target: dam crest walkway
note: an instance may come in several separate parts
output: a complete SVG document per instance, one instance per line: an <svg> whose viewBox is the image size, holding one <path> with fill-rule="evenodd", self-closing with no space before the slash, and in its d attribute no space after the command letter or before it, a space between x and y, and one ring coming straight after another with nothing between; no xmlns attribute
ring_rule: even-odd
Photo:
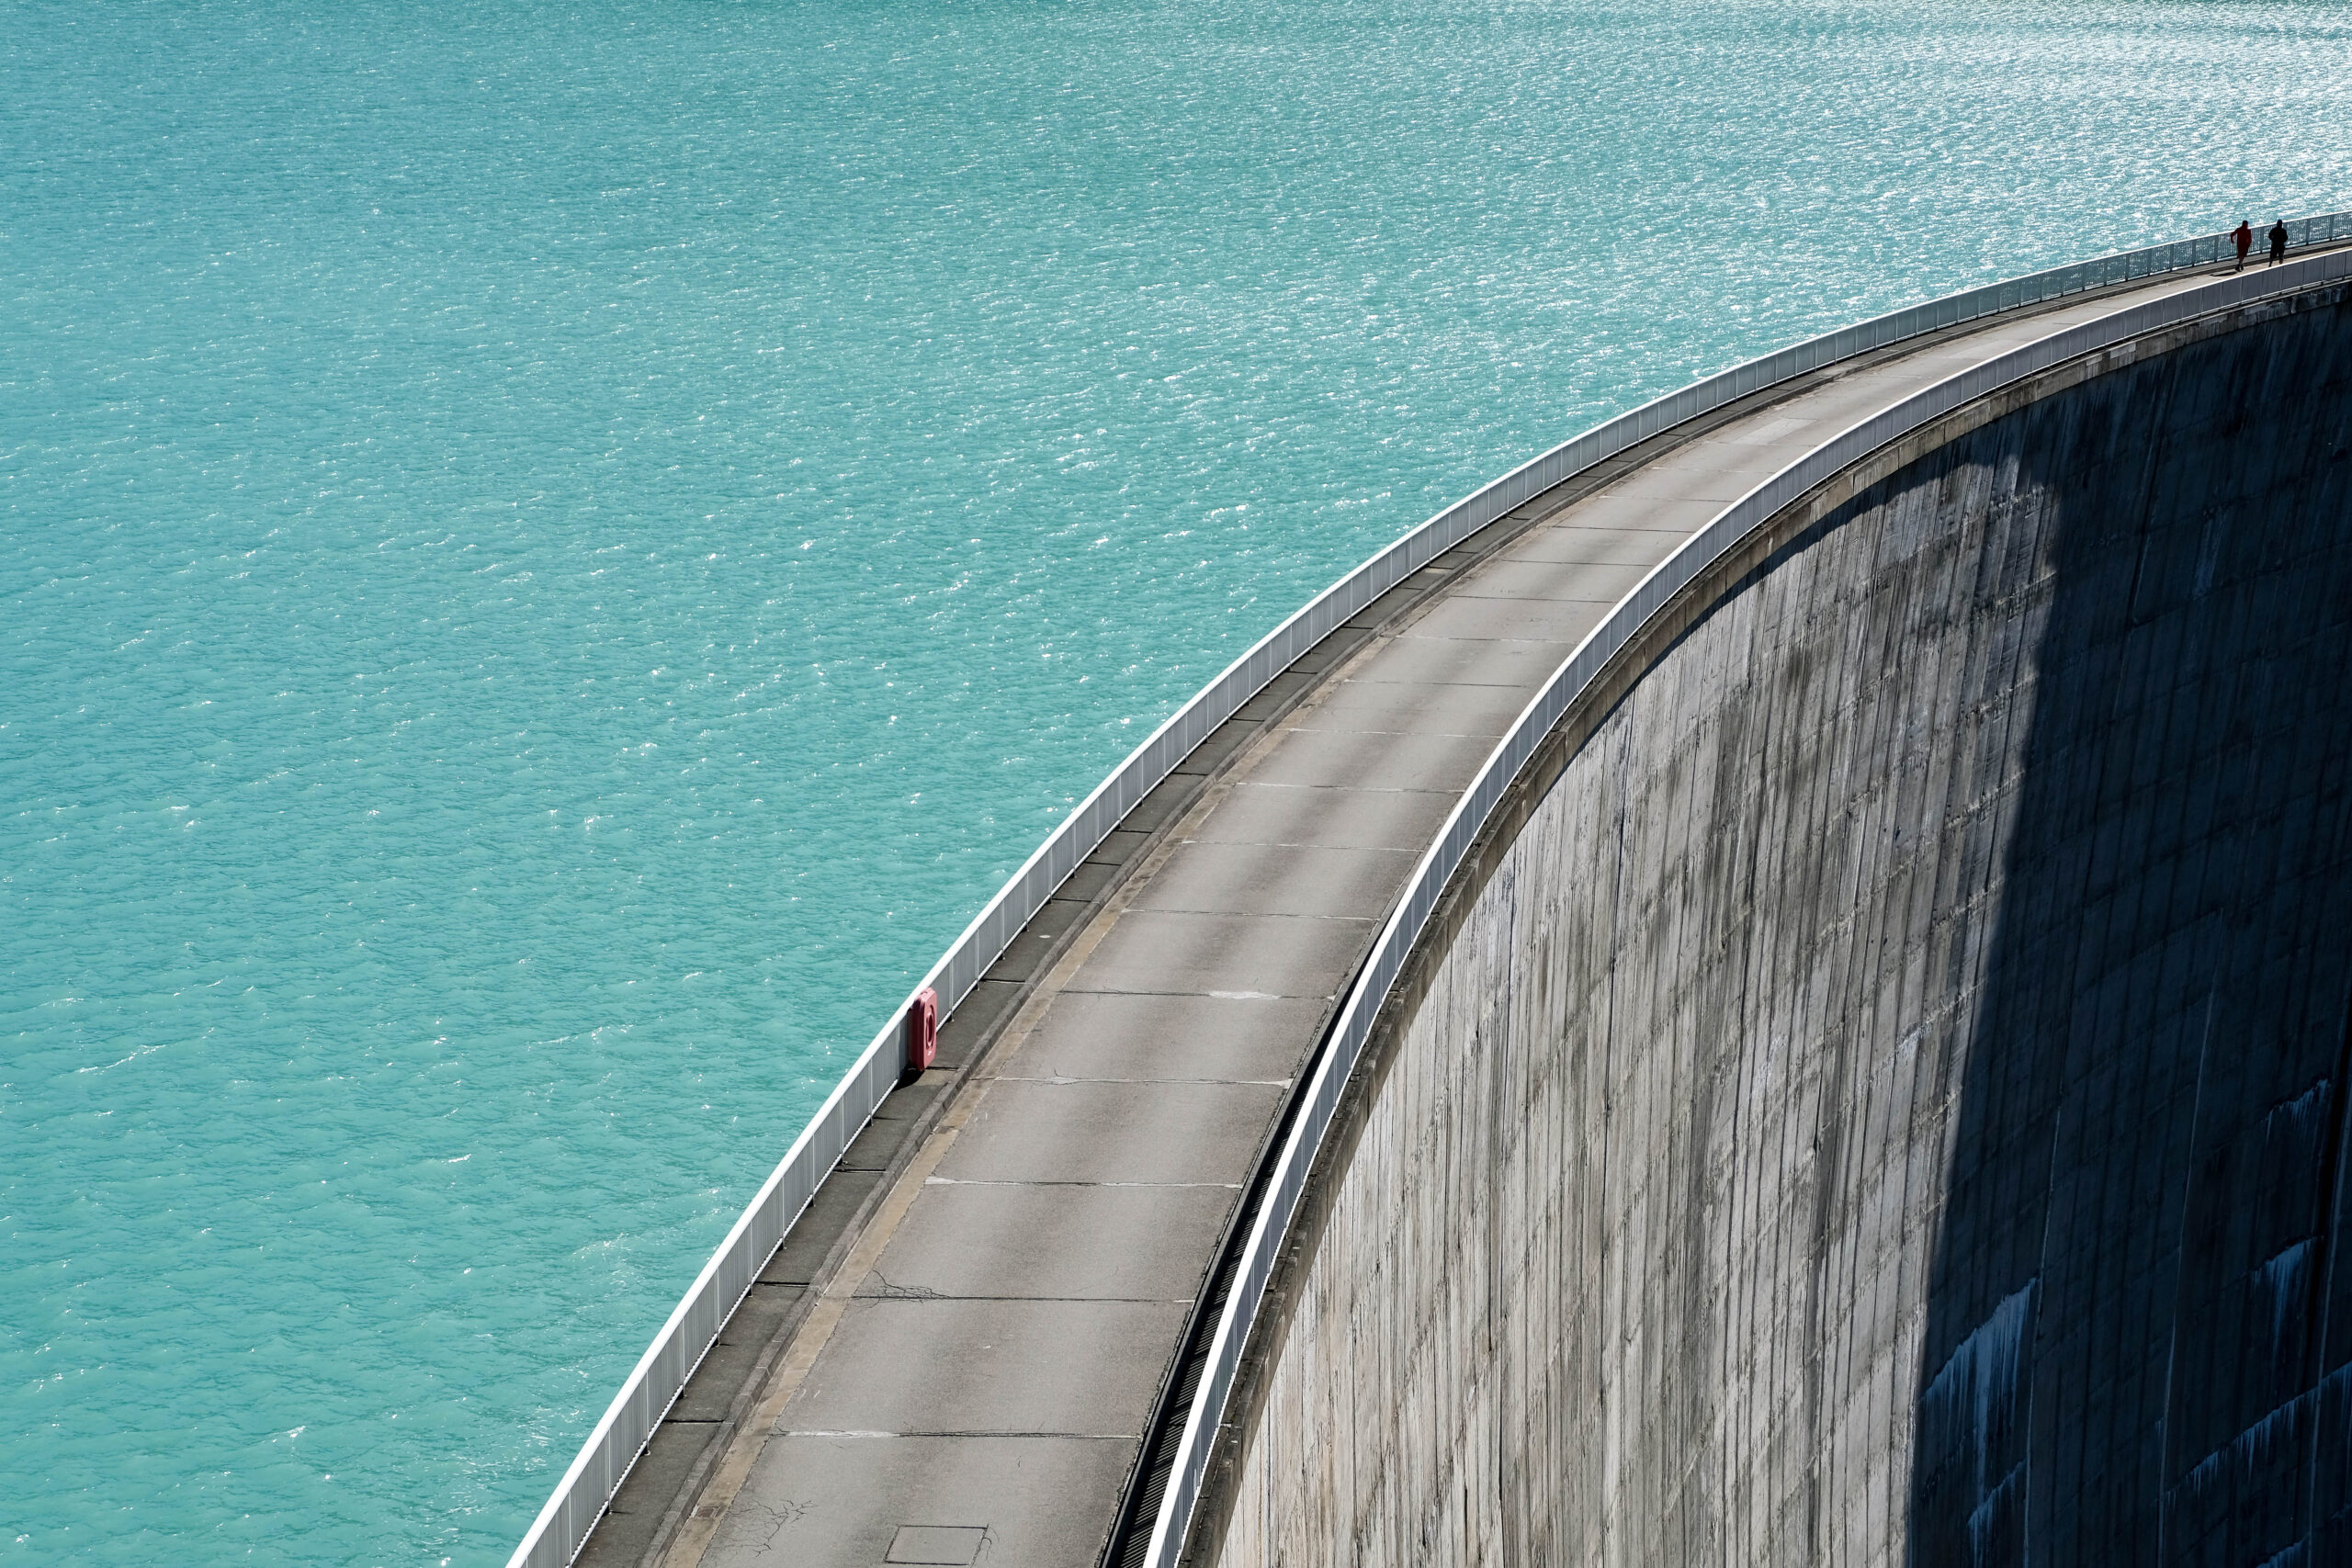
<svg viewBox="0 0 2352 1568"><path fill-rule="evenodd" d="M1297 1081L1401 888L1497 743L1584 637L1652 570L1725 508L1829 439L1944 378L2056 333L2211 281L2205 268L1978 321L1850 360L1734 403L1534 499L1391 591L1211 742L1081 867L948 1025L938 1066L887 1101L772 1260L587 1542L581 1562L687 1568L998 1562L1030 1568L1094 1568L1135 1503L1128 1491L1175 1359Z"/></svg>

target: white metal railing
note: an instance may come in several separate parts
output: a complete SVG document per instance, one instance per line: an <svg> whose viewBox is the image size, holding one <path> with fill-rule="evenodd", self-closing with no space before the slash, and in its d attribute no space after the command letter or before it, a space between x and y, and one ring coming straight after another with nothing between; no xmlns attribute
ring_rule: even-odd
<svg viewBox="0 0 2352 1568"><path fill-rule="evenodd" d="M626 1473L793 1222L899 1077L903 1015L922 989L933 988L944 1020L1059 886L1136 804L1235 711L1348 619L1432 558L1565 479L1667 429L1757 390L1864 352L1958 323L2121 282L2233 259L2227 235L2213 235L2117 254L1963 291L1815 338L1702 380L1602 423L1521 466L1443 511L1351 571L1250 648L1144 740L1048 837L979 912L881 1029L753 1198L639 1360L510 1560L509 1568L561 1568L576 1554ZM2352 211L2290 221L2291 243L2297 249L2352 238Z"/></svg>
<svg viewBox="0 0 2352 1568"><path fill-rule="evenodd" d="M1792 502L1890 442L1971 401L2068 359L2247 300L2352 276L2352 250L2336 250L2271 270L2252 270L2070 328L1956 375L1839 434L1724 510L1645 577L1582 642L1515 721L1419 864L1346 998L1267 1186L1267 1196L1252 1224L1191 1406L1144 1562L1146 1568L1173 1568L1182 1551L1243 1350L1315 1158L1383 1005L1452 877L1522 767L1571 706L1641 626L1723 553Z"/></svg>

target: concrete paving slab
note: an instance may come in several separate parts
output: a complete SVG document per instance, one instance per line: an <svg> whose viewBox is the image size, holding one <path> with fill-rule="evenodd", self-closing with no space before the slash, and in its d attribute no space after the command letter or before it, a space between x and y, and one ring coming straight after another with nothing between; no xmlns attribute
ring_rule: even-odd
<svg viewBox="0 0 2352 1568"><path fill-rule="evenodd" d="M1614 537L1624 541L1623 556L1633 558L1636 541L1645 535L1656 535L1648 542L1658 560L1723 510L1724 502L1701 499L1668 499L1609 491L1579 502L1564 521L1548 525L1539 533L1513 544L1507 553L1511 558L1577 558L1565 552L1589 550L1598 547L1591 540Z"/></svg>
<svg viewBox="0 0 2352 1568"><path fill-rule="evenodd" d="M1408 849L1336 848L1303 845L1250 845L1198 842L1185 844L1134 898L1132 908L1203 911L1225 909L1261 914L1367 916L1383 912L1416 862L1419 851ZM1394 745L1393 737L1363 737Z"/></svg>
<svg viewBox="0 0 2352 1568"><path fill-rule="evenodd" d="M1176 765L1169 781L1160 787L1165 789L1177 784L1185 775L1203 775L1219 771L1235 752L1242 749L1253 737L1246 728L1220 726L1209 738L1199 744Z"/></svg>
<svg viewBox="0 0 2352 1568"><path fill-rule="evenodd" d="M1466 596L1447 599L1402 632L1398 641L1442 638L1491 641L1542 641L1571 647L1599 625L1612 601L1544 601L1521 602Z"/></svg>
<svg viewBox="0 0 2352 1568"><path fill-rule="evenodd" d="M1329 998L1353 969L1373 937L1373 920L1319 917L1184 913L1133 909L1122 917L1093 951L1074 989Z"/></svg>
<svg viewBox="0 0 2352 1568"><path fill-rule="evenodd" d="M1057 1183L1223 1184L1242 1182L1286 1089L1274 1083L1053 1081L998 1078L943 1158L935 1175L942 1181Z"/></svg>
<svg viewBox="0 0 2352 1568"><path fill-rule="evenodd" d="M880 1171L888 1168L904 1146L910 1131L910 1124L899 1117L884 1118L878 1116L870 1120L854 1138L841 1158L838 1168L853 1171Z"/></svg>
<svg viewBox="0 0 2352 1568"><path fill-rule="evenodd" d="M1238 1194L1221 1187L1129 1186L1035 1186L942 1182L926 1186L858 1293L923 1293L976 1298L1083 1299L1190 1301L1202 1283L1206 1263Z"/></svg>
<svg viewBox="0 0 2352 1568"><path fill-rule="evenodd" d="M754 1282L705 1359L722 1376L692 1381L670 1411L670 1420L718 1421L729 1416L733 1398L804 1292L804 1286Z"/></svg>
<svg viewBox="0 0 2352 1568"><path fill-rule="evenodd" d="M1621 525L1597 520L1589 513L1591 509L1606 510L1606 495L1581 502L1563 518L1531 531L1506 548L1501 558L1614 565L1652 563L1666 557L1687 537L1690 529L1680 526L1643 526L1628 523Z"/></svg>
<svg viewBox="0 0 2352 1568"><path fill-rule="evenodd" d="M1471 684L1432 685L1351 679L1340 683L1326 698L1298 712L1293 727L1304 730L1349 730L1394 736L1470 735L1493 740L1500 739L1525 705L1526 694L1511 687Z"/></svg>
<svg viewBox="0 0 2352 1568"><path fill-rule="evenodd" d="M1310 682L1318 681L1350 660L1358 651L1375 639L1377 633L1371 628L1372 623L1364 618L1374 614L1368 606L1359 616L1333 632L1321 643L1303 654L1293 667L1293 672L1310 676Z"/></svg>
<svg viewBox="0 0 2352 1568"><path fill-rule="evenodd" d="M1189 1303L872 1298L851 1299L822 1355L778 1418L778 1433L880 1432L922 1436L996 1433L1138 1438L1188 1309Z"/></svg>
<svg viewBox="0 0 2352 1568"><path fill-rule="evenodd" d="M858 1207L880 1179L880 1170L839 1168L819 1187L800 1222L794 1225L758 1278L765 1284L808 1284L827 1253Z"/></svg>
<svg viewBox="0 0 2352 1568"><path fill-rule="evenodd" d="M1271 844L1318 844L1335 847L1384 847L1412 843L1417 832L1425 846L1459 797L1451 791L1375 791L1264 785L1245 783L1233 788L1193 833L1196 841Z"/></svg>
<svg viewBox="0 0 2352 1568"><path fill-rule="evenodd" d="M1423 735L1404 745L1389 735L1345 730L1292 728L1285 730L1283 742L1249 773L1250 783L1262 786L1335 787L1360 790L1441 790L1456 793L1465 788L1494 747L1488 737Z"/></svg>
<svg viewBox="0 0 2352 1568"><path fill-rule="evenodd" d="M1734 425L1722 435L1704 438L1677 456L1688 467L1704 466L1710 475L1708 487L1727 486L1743 495L1821 443L1835 428L1817 417L1805 417L1800 422L1782 420L1781 432L1765 434L1762 426ZM1691 486L1694 495L1701 487Z"/></svg>
<svg viewBox="0 0 2352 1568"><path fill-rule="evenodd" d="M949 1071L964 1066L973 1049L991 1036L995 1028L1017 1006L1024 988L1020 982L983 977L940 1028L936 1066Z"/></svg>
<svg viewBox="0 0 2352 1568"><path fill-rule="evenodd" d="M1074 870L1057 891L1057 897L1091 903L1119 879L1125 867L1091 858Z"/></svg>
<svg viewBox="0 0 2352 1568"><path fill-rule="evenodd" d="M1195 795L1198 784L1185 776L1172 776L1161 782L1130 810L1119 824L1119 831L1149 834L1182 814Z"/></svg>
<svg viewBox="0 0 2352 1568"><path fill-rule="evenodd" d="M1148 833L1120 829L1106 835L1089 859L1109 863L1126 864L1146 849L1151 837Z"/></svg>
<svg viewBox="0 0 2352 1568"><path fill-rule="evenodd" d="M1799 416L1781 414L1769 414L1760 418L1743 420L1729 427L1719 439L1722 443L1736 446L1764 446L1780 444L1822 427L1819 416Z"/></svg>
<svg viewBox="0 0 2352 1568"><path fill-rule="evenodd" d="M1070 1499L1116 1494L1139 1446L1134 1441L1026 1437L842 1438L793 1436L772 1437L755 1460L740 1500L722 1523L703 1562L705 1568L865 1568L882 1562L904 1527L978 1529L985 1533L974 1562L981 1568L1094 1568L1110 1522L1069 1506Z"/></svg>
<svg viewBox="0 0 2352 1568"><path fill-rule="evenodd" d="M1009 981L1031 979L1048 964L1062 938L1089 913L1090 907L1084 900L1058 897L1048 898L990 966L990 977Z"/></svg>
<svg viewBox="0 0 2352 1568"><path fill-rule="evenodd" d="M662 1422L638 1460L573 1568L639 1568L659 1532L666 1512L718 1428L711 1422L671 1419Z"/></svg>
<svg viewBox="0 0 2352 1568"><path fill-rule="evenodd" d="M820 1186L801 1221L793 1227L758 1278L769 1284L806 1284L811 1280L824 1256L855 1211L880 1179L879 1170L839 1168Z"/></svg>
<svg viewBox="0 0 2352 1568"><path fill-rule="evenodd" d="M1477 570L1456 588L1457 596L1487 600L1584 602L1613 606L1653 569L1653 563L1643 561L1610 565L1505 558Z"/></svg>
<svg viewBox="0 0 2352 1568"><path fill-rule="evenodd" d="M1717 473L1707 470L1677 471L1670 457L1617 481L1606 493L1611 501L1669 503L1685 506L1697 502L1712 502L1717 511L1752 489L1752 482L1744 482L1730 473Z"/></svg>
<svg viewBox="0 0 2352 1568"><path fill-rule="evenodd" d="M946 1078L937 1075L928 1075L916 1082L901 1085L887 1097L874 1113L874 1120L917 1120L927 1114L949 1088Z"/></svg>
<svg viewBox="0 0 2352 1568"><path fill-rule="evenodd" d="M1497 640L1406 636L1389 639L1376 661L1350 671L1352 678L1426 684L1504 684L1531 694L1573 652L1573 640Z"/></svg>
<svg viewBox="0 0 2352 1568"><path fill-rule="evenodd" d="M1329 1004L1315 999L1078 992L1064 991L1056 996L1030 1035L1008 1052L996 1067L1000 1076L1104 1081L1268 1081L1291 1079L1319 1032Z"/></svg>
<svg viewBox="0 0 2352 1568"><path fill-rule="evenodd" d="M1260 723L1276 714L1317 682L1295 667L1272 679L1236 711L1234 717L1248 723Z"/></svg>

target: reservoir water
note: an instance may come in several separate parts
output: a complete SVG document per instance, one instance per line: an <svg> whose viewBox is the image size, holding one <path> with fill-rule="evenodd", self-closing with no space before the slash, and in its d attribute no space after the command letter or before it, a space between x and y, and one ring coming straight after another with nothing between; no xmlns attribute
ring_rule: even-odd
<svg viewBox="0 0 2352 1568"><path fill-rule="evenodd" d="M2352 202L2352 14L2327 5L1387 0L1387 4L775 0L427 6L410 0L9 0L0 51L0 1563L499 1563L708 1250L889 1006L1070 804L1211 672L1345 568L1483 479L1595 420L1781 342L1968 283L2127 245Z"/></svg>

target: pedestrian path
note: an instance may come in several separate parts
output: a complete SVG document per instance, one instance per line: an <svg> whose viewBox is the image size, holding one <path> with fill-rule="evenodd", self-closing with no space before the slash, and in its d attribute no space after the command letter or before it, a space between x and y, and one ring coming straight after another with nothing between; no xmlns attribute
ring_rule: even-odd
<svg viewBox="0 0 2352 1568"><path fill-rule="evenodd" d="M1172 825L1143 824L1106 893L1066 888L1067 946L960 1047L973 1058L941 1106L909 1092L908 1154L839 1171L811 1213L860 1201L864 1219L819 1258L788 1239L743 1318L681 1402L679 1417L713 1429L641 1461L648 1501L619 1501L586 1559L617 1562L622 1540L662 1547L669 1568L856 1568L888 1562L1095 1568L1189 1314L1295 1077L1407 876L1501 734L1576 645L1636 582L1723 507L1836 434L1942 378L2052 333L2208 280L2199 273L2007 318L1797 382L1595 489L1572 485L1520 509L1524 529L1486 556L1442 558L1410 608L1363 633L1286 711L1197 781ZM678 1495L653 1527L662 1476Z"/></svg>

